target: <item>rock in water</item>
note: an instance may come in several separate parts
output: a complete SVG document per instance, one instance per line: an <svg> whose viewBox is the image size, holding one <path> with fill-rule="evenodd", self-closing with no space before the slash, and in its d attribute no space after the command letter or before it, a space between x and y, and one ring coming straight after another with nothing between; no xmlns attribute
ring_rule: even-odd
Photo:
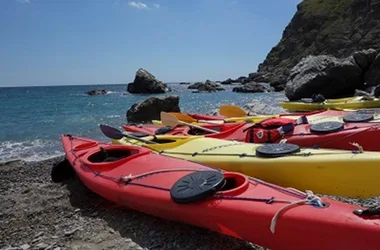
<svg viewBox="0 0 380 250"><path fill-rule="evenodd" d="M225 90L221 85L215 82L209 81L211 80L206 80L206 82L204 83L198 82L193 84L188 87L188 89L197 89L198 91L192 93L207 92L212 92L221 91Z"/></svg>
<svg viewBox="0 0 380 250"><path fill-rule="evenodd" d="M235 92L250 93L263 92L267 92L268 90L266 87L261 84L253 82L249 82L251 83L247 83L242 86L236 87L234 87L232 91Z"/></svg>
<svg viewBox="0 0 380 250"><path fill-rule="evenodd" d="M109 92L107 90L103 89L98 89L100 90L94 89L96 90L91 90L86 92L86 95L91 95L89 96L98 95L105 95Z"/></svg>
<svg viewBox="0 0 380 250"><path fill-rule="evenodd" d="M167 87L167 85L156 79L155 76L150 73L146 70L142 68L140 68L136 73L135 78L133 82L128 84L127 89L129 93L165 93L171 90Z"/></svg>
<svg viewBox="0 0 380 250"><path fill-rule="evenodd" d="M203 83L201 82L197 82L195 83L194 83L189 86L188 85L188 89L197 89L203 85Z"/></svg>
<svg viewBox="0 0 380 250"><path fill-rule="evenodd" d="M160 120L160 111L171 112L180 112L179 103L179 96L166 96L168 97L159 98L155 97L151 97L141 102L135 103L131 107L127 112L126 117L127 115L127 121L133 123L147 122L151 122L151 120Z"/></svg>
<svg viewBox="0 0 380 250"><path fill-rule="evenodd" d="M322 55L318 56L309 56L304 58L291 70L285 90L285 93L289 100L296 100L310 97L314 94L321 94L326 98L335 98L340 97L343 95L354 95L355 89L359 89L362 84L362 79L363 71L357 64L352 56L343 59L339 59L331 56Z"/></svg>

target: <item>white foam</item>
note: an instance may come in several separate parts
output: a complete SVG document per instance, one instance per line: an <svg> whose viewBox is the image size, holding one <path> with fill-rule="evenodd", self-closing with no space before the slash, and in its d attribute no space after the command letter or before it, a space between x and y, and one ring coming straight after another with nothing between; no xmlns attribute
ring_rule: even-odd
<svg viewBox="0 0 380 250"><path fill-rule="evenodd" d="M7 161L21 159L28 162L33 161L38 161L47 159L58 156L62 156L64 154L60 141L56 141L44 140L37 139L35 140L28 140L19 142L15 141L6 141L0 142L0 162L5 162Z"/></svg>
<svg viewBox="0 0 380 250"><path fill-rule="evenodd" d="M109 118L119 118L122 116L118 115L109 115L105 117Z"/></svg>

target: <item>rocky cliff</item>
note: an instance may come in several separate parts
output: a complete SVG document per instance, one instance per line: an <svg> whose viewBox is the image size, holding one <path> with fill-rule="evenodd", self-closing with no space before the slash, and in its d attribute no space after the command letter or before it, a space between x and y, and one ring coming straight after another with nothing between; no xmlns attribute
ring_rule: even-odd
<svg viewBox="0 0 380 250"><path fill-rule="evenodd" d="M276 46L271 49L264 62L259 65L257 75L273 85L285 85L291 69L294 66L304 57L311 55L332 55L339 58L346 57L353 53L354 51L371 48L376 49L380 48L380 0L305 0L298 5L296 13L284 31L282 38Z"/></svg>

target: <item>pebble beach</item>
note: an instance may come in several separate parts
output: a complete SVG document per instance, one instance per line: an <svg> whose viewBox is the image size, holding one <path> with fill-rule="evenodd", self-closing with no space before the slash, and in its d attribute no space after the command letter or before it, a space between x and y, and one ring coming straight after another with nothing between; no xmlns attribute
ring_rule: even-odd
<svg viewBox="0 0 380 250"><path fill-rule="evenodd" d="M140 249L153 250L159 249L166 250L182 249L215 250L241 250L266 249L252 243L215 233L208 230L151 216L110 203L89 190L75 177L61 184L51 183L50 172L53 164L63 159L63 157L56 157L46 160L30 162L18 161L3 163L0 167L0 249L14 250L19 249L50 249L54 250L73 249L77 250L110 249L117 249L136 250ZM328 196L330 198L367 207L380 205L380 197L369 199L351 199Z"/></svg>

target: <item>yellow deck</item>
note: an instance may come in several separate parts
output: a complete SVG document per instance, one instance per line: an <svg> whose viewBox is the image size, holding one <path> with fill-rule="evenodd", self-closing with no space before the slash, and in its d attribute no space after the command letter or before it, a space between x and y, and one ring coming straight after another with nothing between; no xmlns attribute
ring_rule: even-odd
<svg viewBox="0 0 380 250"><path fill-rule="evenodd" d="M261 158L255 156L255 151L259 144L244 143L210 138L205 138L201 136L186 137L182 136L167 136L158 136L158 140L172 140L173 142L158 144L144 144L130 139L112 140L116 144L126 144L131 143L145 146L155 150L163 155L167 155L197 162L229 171L236 171L273 183L283 186L296 188L302 190L311 190L316 193L344 196L366 198L376 196L380 196L380 188L379 184L380 176L380 153L374 152L354 153L350 151L342 150L320 149L305 149L293 156L287 156L275 158ZM146 137L143 139L152 139L152 137ZM248 156L242 156L243 153Z"/></svg>
<svg viewBox="0 0 380 250"><path fill-rule="evenodd" d="M319 103L314 103L294 102L288 101L290 102L281 102L280 105L285 109L293 111L311 111L325 109L340 109L338 110L347 109L352 109L354 110L366 108L380 108L380 99L376 98L373 100L362 100L361 96L354 97L335 99L327 99L326 101Z"/></svg>

